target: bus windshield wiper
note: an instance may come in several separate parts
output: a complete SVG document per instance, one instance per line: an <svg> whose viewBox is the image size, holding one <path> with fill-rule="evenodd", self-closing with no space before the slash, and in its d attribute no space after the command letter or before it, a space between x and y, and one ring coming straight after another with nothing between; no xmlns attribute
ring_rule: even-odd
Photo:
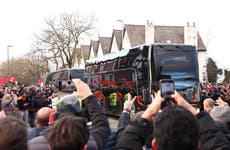
<svg viewBox="0 0 230 150"><path fill-rule="evenodd" d="M184 79L187 81L195 81L193 80L197 81L197 78L193 77L188 77Z"/></svg>

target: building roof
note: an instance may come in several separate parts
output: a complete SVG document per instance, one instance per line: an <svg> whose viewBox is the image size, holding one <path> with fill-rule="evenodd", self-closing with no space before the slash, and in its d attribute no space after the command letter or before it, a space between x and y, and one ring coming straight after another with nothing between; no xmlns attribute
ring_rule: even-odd
<svg viewBox="0 0 230 150"><path fill-rule="evenodd" d="M103 54L105 54L110 53L112 44L112 38L115 38L117 42L117 46L120 50L121 48L122 38L122 34L126 33L128 36L131 46L132 47L134 47L138 45L145 44L145 25L137 25L125 24L124 27L124 32L122 33L122 30L113 30L113 32L112 37L99 37L99 41L95 41L91 40L91 42L90 47L93 48L95 56L97 56L99 43L100 42L102 48ZM155 43L167 43L169 42L173 44L184 44L184 26L159 26L155 25L154 28L154 39ZM197 30L198 42L198 48L196 48L200 51L206 51L206 48L198 31ZM88 52L88 56L89 54L91 52ZM85 58L89 58L89 55L88 57Z"/></svg>
<svg viewBox="0 0 230 150"><path fill-rule="evenodd" d="M142 44L146 43L145 42L145 25L131 25L125 24L125 31L127 34L129 38L131 46L132 47Z"/></svg>
<svg viewBox="0 0 230 150"><path fill-rule="evenodd" d="M85 60L89 59L90 47L90 45L81 45L81 51L83 55L84 60Z"/></svg>
<svg viewBox="0 0 230 150"><path fill-rule="evenodd" d="M154 26L155 28L155 33L154 37L155 43L168 43L166 42L171 41L171 43L179 44L184 43L184 27L167 26Z"/></svg>
<svg viewBox="0 0 230 150"><path fill-rule="evenodd" d="M112 43L111 44L112 38L110 37L99 37L99 42L100 42L103 53L104 54L106 54L110 52L110 50Z"/></svg>
<svg viewBox="0 0 230 150"><path fill-rule="evenodd" d="M122 33L123 35L122 30L113 30L112 40L113 39L115 38L116 40L118 49L120 50L122 45L121 46L122 42Z"/></svg>
<svg viewBox="0 0 230 150"><path fill-rule="evenodd" d="M184 44L184 26L155 26L155 43L167 43L169 40L171 43L178 44ZM199 33L198 31L198 50L206 50L206 49Z"/></svg>
<svg viewBox="0 0 230 150"><path fill-rule="evenodd" d="M202 39L198 31L198 50L201 51L206 51L207 50L205 45L204 44Z"/></svg>
<svg viewBox="0 0 230 150"><path fill-rule="evenodd" d="M91 40L90 45L90 49L93 49L94 53L95 57L96 56L98 51L99 41L95 40ZM90 55L90 52L87 54ZM88 57L89 57L89 56L88 55Z"/></svg>

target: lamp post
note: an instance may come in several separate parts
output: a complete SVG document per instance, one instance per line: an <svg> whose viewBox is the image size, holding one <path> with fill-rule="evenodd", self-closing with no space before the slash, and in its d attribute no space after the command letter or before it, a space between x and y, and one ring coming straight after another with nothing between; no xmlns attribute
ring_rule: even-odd
<svg viewBox="0 0 230 150"><path fill-rule="evenodd" d="M207 68L206 67L208 66L204 65L203 68L203 82L207 82Z"/></svg>
<svg viewBox="0 0 230 150"><path fill-rule="evenodd" d="M8 77L10 74L10 68L9 55L9 48L14 46L12 45L8 45L7 48L7 57L8 71Z"/></svg>

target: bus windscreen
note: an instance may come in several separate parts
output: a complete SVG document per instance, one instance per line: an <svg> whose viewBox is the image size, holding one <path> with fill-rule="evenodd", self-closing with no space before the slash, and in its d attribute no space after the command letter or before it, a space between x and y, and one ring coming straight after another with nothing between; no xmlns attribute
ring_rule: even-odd
<svg viewBox="0 0 230 150"><path fill-rule="evenodd" d="M156 49L154 59L155 57L155 66L161 75L175 75L179 73L179 75L186 74L194 75L197 74L197 66L196 62L197 62L196 58L196 53L193 52L195 51L170 51L166 50L164 51Z"/></svg>
<svg viewBox="0 0 230 150"><path fill-rule="evenodd" d="M84 79L84 70L82 69L73 69L71 70L70 71L71 79L77 79L75 78Z"/></svg>

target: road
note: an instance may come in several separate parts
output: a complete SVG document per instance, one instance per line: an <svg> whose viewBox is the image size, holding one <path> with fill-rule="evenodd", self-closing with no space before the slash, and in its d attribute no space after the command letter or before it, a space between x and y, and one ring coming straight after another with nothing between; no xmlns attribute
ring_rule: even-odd
<svg viewBox="0 0 230 150"><path fill-rule="evenodd" d="M118 118L109 117L108 119L109 119L110 128L116 130L117 130L118 120Z"/></svg>

